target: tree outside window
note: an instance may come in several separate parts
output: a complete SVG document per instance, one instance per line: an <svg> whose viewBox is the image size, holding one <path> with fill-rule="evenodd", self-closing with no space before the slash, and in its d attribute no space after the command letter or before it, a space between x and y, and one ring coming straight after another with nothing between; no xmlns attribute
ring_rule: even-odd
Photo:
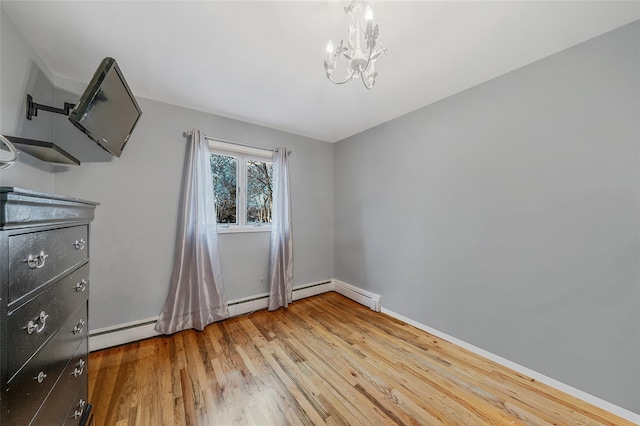
<svg viewBox="0 0 640 426"><path fill-rule="evenodd" d="M224 224L237 224L237 158L229 156L215 154L211 154L210 158L215 198L215 205L217 217L217 223Z"/></svg>
<svg viewBox="0 0 640 426"><path fill-rule="evenodd" d="M215 204L218 224L231 226L232 225L240 226L247 225L255 226L272 223L273 186L273 166L270 162L258 160L240 155L236 156L214 153L210 157L212 177L215 195Z"/></svg>
<svg viewBox="0 0 640 426"><path fill-rule="evenodd" d="M247 223L272 223L272 217L273 189L272 189L273 173L273 164L261 161L247 160Z"/></svg>

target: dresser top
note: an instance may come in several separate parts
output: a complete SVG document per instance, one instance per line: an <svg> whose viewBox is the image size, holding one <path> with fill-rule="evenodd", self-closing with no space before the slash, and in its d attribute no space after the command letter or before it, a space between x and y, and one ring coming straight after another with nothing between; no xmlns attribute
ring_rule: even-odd
<svg viewBox="0 0 640 426"><path fill-rule="evenodd" d="M94 211L98 203L69 197L13 187L0 187L0 229L4 230L45 225L58 225L76 222L81 223L88 223L94 219Z"/></svg>
<svg viewBox="0 0 640 426"><path fill-rule="evenodd" d="M52 200L64 201L78 203L93 205L99 205L99 203L60 195L47 193L16 187L0 186L0 199L5 200L9 197L13 198L15 196L19 197L24 196L35 198L42 198Z"/></svg>

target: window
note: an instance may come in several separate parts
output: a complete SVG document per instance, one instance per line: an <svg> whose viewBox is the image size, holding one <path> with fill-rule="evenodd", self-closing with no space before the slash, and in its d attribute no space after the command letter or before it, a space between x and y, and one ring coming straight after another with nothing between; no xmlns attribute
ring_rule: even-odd
<svg viewBox="0 0 640 426"><path fill-rule="evenodd" d="M273 168L270 151L240 147L222 142L212 141L210 145L211 149L210 161L215 197L217 220L219 231L230 232L268 231L272 218L273 193L272 192Z"/></svg>

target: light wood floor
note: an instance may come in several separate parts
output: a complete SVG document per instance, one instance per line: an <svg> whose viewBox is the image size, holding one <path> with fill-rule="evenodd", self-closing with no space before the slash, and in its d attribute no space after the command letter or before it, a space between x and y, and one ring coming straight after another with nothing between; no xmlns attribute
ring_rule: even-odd
<svg viewBox="0 0 640 426"><path fill-rule="evenodd" d="M633 425L626 421L383 314L373 312L335 293L324 294L295 302L286 310L271 312L264 311L210 325L201 333L192 330L95 352L90 355L90 400L94 405L96 425L343 425L412 424L440 425Z"/></svg>

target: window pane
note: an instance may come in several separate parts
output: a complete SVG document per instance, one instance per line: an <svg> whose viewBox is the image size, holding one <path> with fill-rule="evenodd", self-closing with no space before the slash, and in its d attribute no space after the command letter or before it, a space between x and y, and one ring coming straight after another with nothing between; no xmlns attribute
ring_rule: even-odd
<svg viewBox="0 0 640 426"><path fill-rule="evenodd" d="M237 158L229 156L215 154L211 154L210 158L215 197L215 204L217 216L217 223L230 224L237 224L237 193L236 189L237 179Z"/></svg>
<svg viewBox="0 0 640 426"><path fill-rule="evenodd" d="M273 164L264 162L251 160L247 160L247 223L272 223L272 203L273 199L272 188Z"/></svg>

